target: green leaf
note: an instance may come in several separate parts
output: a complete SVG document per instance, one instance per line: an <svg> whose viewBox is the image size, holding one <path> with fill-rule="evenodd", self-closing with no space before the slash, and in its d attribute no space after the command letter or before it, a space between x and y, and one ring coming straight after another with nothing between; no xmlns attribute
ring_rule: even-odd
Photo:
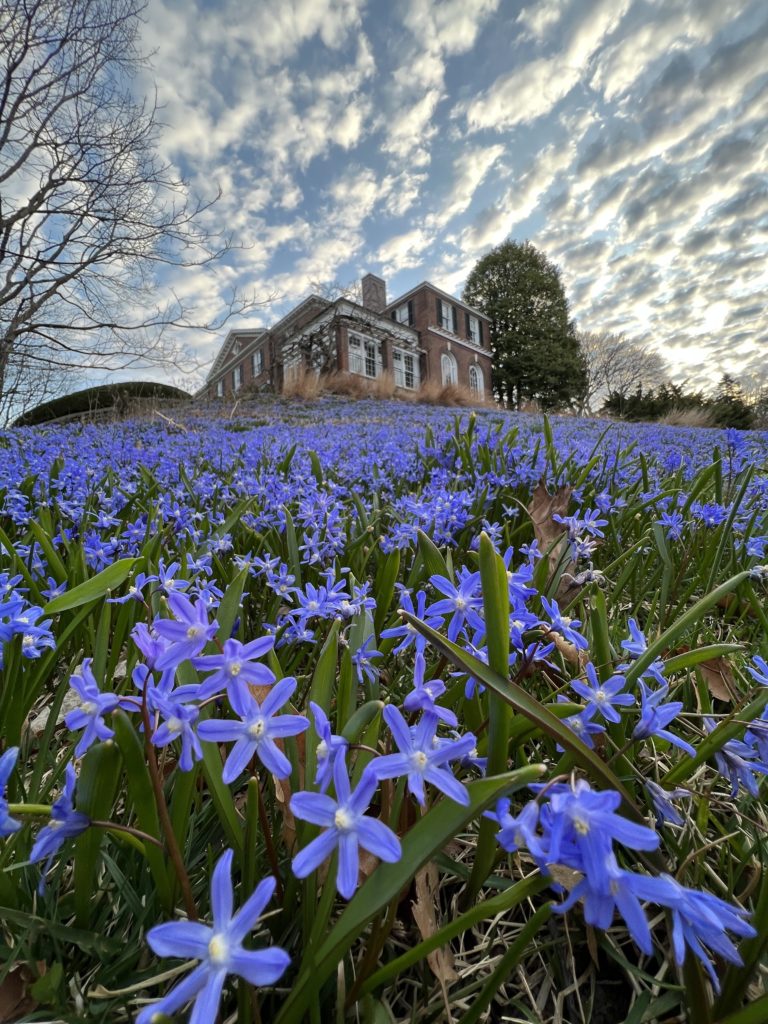
<svg viewBox="0 0 768 1024"><path fill-rule="evenodd" d="M376 580L375 591L377 604L374 616L374 627L376 635L380 635L386 621L399 571L401 555L399 549L395 549L387 555L379 569Z"/></svg>
<svg viewBox="0 0 768 1024"><path fill-rule="evenodd" d="M713 607L724 597L731 592L745 580L749 578L749 571L744 571L732 577L698 601L655 640L649 644L645 652L634 661L626 672L627 688L631 689L633 685L651 664L666 651L674 647L679 639Z"/></svg>
<svg viewBox="0 0 768 1024"><path fill-rule="evenodd" d="M361 995L370 992L389 981L421 960L430 953L446 944L481 921L490 919L508 911L523 901L532 897L550 886L550 880L544 878L537 872L512 885L497 895L482 901L449 922L423 941L412 947L395 959L387 963L366 980L361 989Z"/></svg>
<svg viewBox="0 0 768 1024"><path fill-rule="evenodd" d="M645 824L645 817L635 805L631 795L614 772L544 705L518 684L497 674L487 665L463 650L413 615L405 612L402 617L411 623L439 651L459 669L471 675L506 700L517 711L524 715L536 726L554 739L567 751L572 753L576 762L597 782L620 793L625 811L636 822Z"/></svg>
<svg viewBox="0 0 768 1024"><path fill-rule="evenodd" d="M488 535L484 531L480 537L479 562L489 662L491 669L502 678L507 678L509 673L509 646L510 638L509 615L509 591L507 571L502 558L496 551ZM487 696L489 724L487 753L489 774L495 775L507 770L509 758L509 732L511 713L510 704L493 690ZM485 818L480 825L475 858L469 884L462 898L461 906L466 907L474 901L492 867L496 852L495 827L491 820Z"/></svg>
<svg viewBox="0 0 768 1024"><path fill-rule="evenodd" d="M125 770L128 804L133 807L139 829L156 839L162 841L158 811L142 741L127 714L122 709L113 712L112 721L117 743L122 754ZM173 908L172 887L170 882L163 851L150 843L145 843L145 854L159 900L164 910L169 914Z"/></svg>
<svg viewBox="0 0 768 1024"><path fill-rule="evenodd" d="M42 1004L52 1004L57 1000L64 975L63 963L55 962L46 972L37 979L30 989L31 996L38 1002Z"/></svg>
<svg viewBox="0 0 768 1024"><path fill-rule="evenodd" d="M730 740L740 735L761 713L768 703L768 688L759 692L759 696L741 711L721 721L710 734L703 739L696 748L696 755L692 758L687 756L666 774L662 781L665 786L673 786L689 778L700 765L712 757Z"/></svg>
<svg viewBox="0 0 768 1024"><path fill-rule="evenodd" d="M721 643L700 647L665 660L665 674L670 675L694 667L702 662L743 652L744 647L739 644Z"/></svg>
<svg viewBox="0 0 768 1024"><path fill-rule="evenodd" d="M76 807L93 820L109 820L118 790L122 772L122 757L120 749L111 739L90 747L83 758L78 780ZM93 897L100 866L100 849L104 834L100 828L90 828L76 839L74 861L74 894L76 922L80 928L89 922L93 905Z"/></svg>
<svg viewBox="0 0 768 1024"><path fill-rule="evenodd" d="M229 639L231 635L240 610L245 583L248 577L249 571L247 567L239 572L227 588L216 612L216 619L220 625L217 634L218 640L222 643Z"/></svg>
<svg viewBox="0 0 768 1024"><path fill-rule="evenodd" d="M719 1017L716 1024L764 1024L768 1017L768 995L763 995L745 1007L724 1017Z"/></svg>
<svg viewBox="0 0 768 1024"><path fill-rule="evenodd" d="M418 547L428 575L439 575L450 579L451 577L444 557L431 539L421 530L417 529Z"/></svg>
<svg viewBox="0 0 768 1024"><path fill-rule="evenodd" d="M298 1024L321 986L335 969L350 947L362 934L367 923L406 887L419 869L439 852L448 840L495 802L498 797L521 788L541 777L545 770L543 765L532 765L504 775L478 780L468 785L470 804L465 807L450 800L441 800L415 824L402 840L402 858L395 864L381 863L352 899L314 955L302 964L299 975L274 1024ZM325 885L334 884L330 878Z"/></svg>
<svg viewBox="0 0 768 1024"><path fill-rule="evenodd" d="M50 601L43 609L43 615L55 615L68 610L79 607L104 597L123 583L129 575L138 558L125 558L117 561L93 577L69 591L64 593Z"/></svg>

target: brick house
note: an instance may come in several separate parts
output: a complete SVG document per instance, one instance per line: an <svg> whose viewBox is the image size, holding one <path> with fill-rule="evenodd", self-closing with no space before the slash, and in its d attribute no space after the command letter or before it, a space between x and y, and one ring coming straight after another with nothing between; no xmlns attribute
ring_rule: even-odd
<svg viewBox="0 0 768 1024"><path fill-rule="evenodd" d="M244 388L280 390L285 381L302 368L323 372L340 371L371 379L390 373L397 388L415 390L428 381L459 385L476 393L479 399L491 399L491 361L488 318L427 281L387 303L385 281L369 272L362 280L362 303L345 298L330 300L312 294L270 328L230 330L213 364L201 393L211 398L231 396Z"/></svg>

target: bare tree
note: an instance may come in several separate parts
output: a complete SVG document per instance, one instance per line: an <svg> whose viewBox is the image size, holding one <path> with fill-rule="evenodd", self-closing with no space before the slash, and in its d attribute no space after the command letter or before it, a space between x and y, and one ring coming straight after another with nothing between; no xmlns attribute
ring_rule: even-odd
<svg viewBox="0 0 768 1024"><path fill-rule="evenodd" d="M215 331L231 316L252 308L255 300L234 294L221 316L211 322L173 295L165 302L157 280L163 268L206 266L230 250L232 241L207 229L208 214L218 195L208 200L189 199L187 187L158 156L159 123L155 103L135 100L131 82L147 62L137 45L144 0L5 0L0 6L0 361L0 396L15 365L33 376L54 368L76 372L94 368L108 370L167 365L180 355L173 328L186 327Z"/></svg>
<svg viewBox="0 0 768 1024"><path fill-rule="evenodd" d="M669 378L667 363L657 351L649 346L634 342L619 334L605 333L580 333L579 340L586 368L587 380L581 412L592 413L609 394L615 393L624 397L641 389L645 391L655 389L667 383Z"/></svg>

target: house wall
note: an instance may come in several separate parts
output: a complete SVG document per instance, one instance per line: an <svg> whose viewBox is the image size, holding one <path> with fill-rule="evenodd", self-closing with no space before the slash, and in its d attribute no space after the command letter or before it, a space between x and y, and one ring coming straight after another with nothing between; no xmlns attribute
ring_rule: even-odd
<svg viewBox="0 0 768 1024"><path fill-rule="evenodd" d="M448 352L456 361L458 385L468 389L470 368L474 364L482 370L485 399L492 399L491 378L490 325L489 320L428 283L424 284L389 304L381 314L387 322L404 300L411 304L411 329L417 333L420 352L420 373L422 384L431 381L442 382L441 356ZM208 398L217 398L217 382L223 379L225 396L234 394L234 369L238 364L242 370L242 388L269 386L279 391L282 385L283 363L293 354L291 342L301 330L323 315L332 304L317 297L312 297L289 314L274 328L257 339L245 337L241 357L236 364L231 356L226 362L223 374L219 373L205 384ZM393 368L392 345L404 345L382 322L377 326L356 321L369 313L338 310L343 314L333 318L326 329L336 338L331 350L335 352L338 371L349 372L348 334L351 329L375 337L382 343L382 368L385 373ZM451 329L441 327L437 299L449 304L456 312L456 319L450 318ZM469 311L481 324L481 345L471 340L467 319ZM264 353L263 371L255 379L252 370L252 354L259 347ZM405 347L410 347L417 341L414 337Z"/></svg>
<svg viewBox="0 0 768 1024"><path fill-rule="evenodd" d="M459 386L469 388L469 367L474 363L480 367L484 380L485 397L490 400L492 396L491 385L491 357L489 345L490 324L487 318L478 316L482 324L482 345L478 346L471 341L466 320L467 306L454 299L449 300L432 288L424 286L409 296L412 303L413 326L420 332L421 345L425 350L423 361L423 379L441 382L441 355L448 352L456 358ZM437 298L450 303L457 311L456 331L445 331L438 323ZM396 301L388 308L396 309L400 303Z"/></svg>

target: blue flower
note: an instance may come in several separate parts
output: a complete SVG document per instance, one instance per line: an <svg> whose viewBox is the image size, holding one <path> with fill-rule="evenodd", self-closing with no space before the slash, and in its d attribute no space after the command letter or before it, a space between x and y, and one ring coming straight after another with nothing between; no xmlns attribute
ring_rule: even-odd
<svg viewBox="0 0 768 1024"><path fill-rule="evenodd" d="M664 874L657 877L637 876L636 890L640 898L648 899L670 910L673 922L672 935L674 957L678 966L684 965L686 945L705 967L715 990L719 993L720 985L705 946L726 960L740 966L743 962L735 946L726 933L730 931L741 938L752 938L757 932L745 919L749 914L742 908L728 903L710 893L681 886L672 876Z"/></svg>
<svg viewBox="0 0 768 1024"><path fill-rule="evenodd" d="M325 792L331 780L333 765L335 758L340 751L346 751L349 742L342 736L333 734L329 720L322 708L314 702L310 700L309 705L313 715L315 730L319 740L316 750L316 763L317 767L314 784L320 787L320 792Z"/></svg>
<svg viewBox="0 0 768 1024"><path fill-rule="evenodd" d="M633 695L619 692L627 685L624 675L613 675L603 683L599 681L594 664L589 661L585 667L589 682L573 681L570 686L576 693L587 701L587 708L593 712L601 715L605 720L616 723L620 721L620 713L615 710L615 706L631 706L636 702Z"/></svg>
<svg viewBox="0 0 768 1024"><path fill-rule="evenodd" d="M186 660L197 656L217 632L218 624L215 620L209 623L208 616L208 608L205 602L199 599L195 605L181 593L171 593L168 598L168 605L175 619L154 619L153 629L162 638L170 642L166 650L158 655L154 666L160 670L177 666Z"/></svg>
<svg viewBox="0 0 768 1024"><path fill-rule="evenodd" d="M551 621L551 629L562 636L577 648L584 650L588 649L588 641L576 628L582 625L580 620L561 615L558 603L554 600L550 601L542 596L541 601L544 608Z"/></svg>
<svg viewBox="0 0 768 1024"><path fill-rule="evenodd" d="M198 726L198 735L204 740L218 742L236 741L224 766L222 778L225 783L231 783L243 772L255 754L270 772L279 778L285 778L291 774L291 763L284 753L275 745L275 740L298 734L310 727L306 717L295 715L277 715L277 711L288 701L296 689L297 681L289 676L276 683L261 705L255 699L248 691L242 692L238 691L232 704L241 721L208 719Z"/></svg>
<svg viewBox="0 0 768 1024"><path fill-rule="evenodd" d="M577 780L573 787L553 788L550 798L551 818L548 855L550 862L559 862L562 844L573 844L581 859L581 869L588 876L593 887L605 889L608 883L605 873L605 858L610 853L613 840L633 850L654 850L659 846L660 838L654 830L631 821L615 813L621 802L620 793L611 790L602 792L594 791L585 780Z"/></svg>
<svg viewBox="0 0 768 1024"><path fill-rule="evenodd" d="M658 879L622 869L619 865L613 852L608 852L604 859L602 884L595 888L590 876L585 876L573 887L565 901L552 907L556 912L563 913L572 908L579 899L584 899L584 919L593 926L606 930L612 925L615 909L621 914L632 937L644 954L651 955L653 951L652 939L646 916L640 904L640 899L647 899Z"/></svg>
<svg viewBox="0 0 768 1024"><path fill-rule="evenodd" d="M247 696L249 685L272 685L275 681L275 675L267 666L255 663L257 659L267 654L274 646L274 636L268 636L253 640L245 645L233 638L225 640L221 654L203 655L191 659L194 668L200 671L212 671L212 674L205 678L195 694L196 699L204 701L226 689L231 704L236 691Z"/></svg>
<svg viewBox="0 0 768 1024"><path fill-rule="evenodd" d="M74 809L74 791L76 783L76 777L73 765L68 763L65 770L65 784L64 789L52 806L50 822L38 833L29 856L31 864L46 859L46 864L42 871L44 875L47 871L54 857L66 840L78 836L90 826L90 820L87 815Z"/></svg>
<svg viewBox="0 0 768 1024"><path fill-rule="evenodd" d="M656 816L657 828L666 822L678 826L683 826L686 822L672 803L672 799L678 799L691 796L691 791L680 787L670 791L665 790L651 779L645 781L645 787L651 798Z"/></svg>
<svg viewBox="0 0 768 1024"><path fill-rule="evenodd" d="M380 779L407 776L409 791L423 807L425 800L424 783L428 782L455 801L466 806L469 802L469 795L465 787L443 765L462 758L475 748L476 739L470 732L458 740L439 743L435 735L439 720L434 712L425 712L418 725L410 730L399 709L392 705L384 707L383 715L401 752L376 758L368 767Z"/></svg>
<svg viewBox="0 0 768 1024"><path fill-rule="evenodd" d="M752 658L755 667L748 667L748 670L758 684L768 687L768 663L761 656L757 655Z"/></svg>
<svg viewBox="0 0 768 1024"><path fill-rule="evenodd" d="M754 798L758 796L758 782L755 777L754 772L764 775L768 774L768 765L757 760L758 754L754 747L745 742L734 738L729 740L715 752L714 756L718 769L731 783L731 797L737 797L740 783ZM703 720L707 733L711 733L715 728L715 722L706 716Z"/></svg>
<svg viewBox="0 0 768 1024"><path fill-rule="evenodd" d="M374 683L377 679L379 675L378 669L371 664L372 660L383 657L381 653L372 647L375 642L375 637L371 634L364 642L352 655L351 659L356 671L358 683L362 684L365 678L370 683Z"/></svg>
<svg viewBox="0 0 768 1024"><path fill-rule="evenodd" d="M458 720L454 712L449 709L443 708L436 704L436 700L445 693L446 688L444 683L440 680L436 679L424 682L425 669L426 665L424 655L420 652L416 654L414 673L414 689L407 694L403 702L403 706L408 712L425 711L431 711L442 721L453 727L458 726Z"/></svg>
<svg viewBox="0 0 768 1024"><path fill-rule="evenodd" d="M388 863L397 862L401 856L400 840L384 823L364 814L378 785L377 777L368 768L364 771L356 789L351 792L344 753L340 752L335 758L333 772L336 800L325 794L306 792L295 793L290 800L290 809L297 818L325 828L323 832L298 853L291 865L297 878L305 878L315 870L338 848L339 854L336 884L339 894L346 899L351 898L357 886L359 870L359 846Z"/></svg>
<svg viewBox="0 0 768 1024"><path fill-rule="evenodd" d="M500 846L508 852L513 853L524 847L528 849L536 859L545 860L545 853L535 829L539 820L539 806L536 800L530 800L516 817L510 813L510 799L502 798L497 801L496 810L485 812L484 816L497 822L499 829L496 835L496 839Z"/></svg>
<svg viewBox="0 0 768 1024"><path fill-rule="evenodd" d="M221 857L214 868L211 885L212 927L197 922L185 921L160 924L147 932L147 942L158 956L191 958L201 963L162 999L142 1009L136 1019L136 1024L151 1024L160 1014L173 1015L194 997L195 1002L189 1024L210 1024L216 1019L223 985L228 975L233 974L256 986L272 985L280 978L290 964L290 956L280 947L258 950L243 949L242 943L253 929L274 892L275 882L273 878L264 878L234 916L231 877L233 853L228 849Z"/></svg>
<svg viewBox="0 0 768 1024"><path fill-rule="evenodd" d="M179 766L182 771L190 771L195 762L202 759L202 749L193 727L199 715L199 708L192 705L182 703L172 697L164 698L156 692L153 701L156 709L164 720L151 737L153 745L163 748L178 739L181 739L181 751L179 759Z"/></svg>
<svg viewBox="0 0 768 1024"><path fill-rule="evenodd" d="M16 763L19 751L19 747L12 747L5 751L0 758L0 837L8 836L19 830L21 823L11 818L8 812L8 804L5 795L5 789Z"/></svg>
<svg viewBox="0 0 768 1024"><path fill-rule="evenodd" d="M641 679L639 683L641 694L641 713L640 718L633 731L633 739L645 739L653 736L664 740L688 753L691 757L695 756L695 749L688 743L681 738L672 733L666 728L677 716L683 707L682 702L670 702L666 704L662 703L669 690L668 684L652 692Z"/></svg>
<svg viewBox="0 0 768 1024"><path fill-rule="evenodd" d="M443 616L452 615L447 632L448 640L455 641L465 621L475 628L481 628L484 622L478 613L482 608L482 597L477 593L480 582L480 572L469 573L465 569L457 587L451 580L439 575L430 576L430 581L437 590L445 596L428 607L425 611L432 616Z"/></svg>
<svg viewBox="0 0 768 1024"><path fill-rule="evenodd" d="M75 756L80 757L97 740L111 739L114 735L114 731L106 725L103 716L115 710L121 700L114 693L102 693L91 670L92 658L85 658L82 663L80 675L75 674L70 677L69 685L81 699L80 705L66 714L64 721L70 731L85 729L75 749Z"/></svg>

